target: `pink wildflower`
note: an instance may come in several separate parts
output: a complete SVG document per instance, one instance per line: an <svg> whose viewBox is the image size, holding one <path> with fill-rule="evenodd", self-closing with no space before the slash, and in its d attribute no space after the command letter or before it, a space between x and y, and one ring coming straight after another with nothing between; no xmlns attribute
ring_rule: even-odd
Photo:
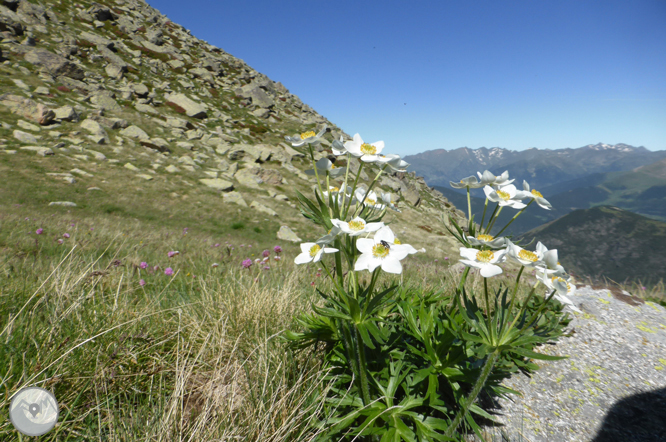
<svg viewBox="0 0 666 442"><path fill-rule="evenodd" d="M140 268L142 269L146 269L148 266L147 262L141 262L140 264Z"/></svg>
<svg viewBox="0 0 666 442"><path fill-rule="evenodd" d="M64 241L62 239L58 239L57 242L59 244L63 244Z"/></svg>
<svg viewBox="0 0 666 442"><path fill-rule="evenodd" d="M172 251L168 252L168 257L171 258L174 256L178 255L181 253L178 251Z"/></svg>
<svg viewBox="0 0 666 442"><path fill-rule="evenodd" d="M275 253L279 254L280 253L282 252L282 248L279 246L275 246L274 249Z"/></svg>
<svg viewBox="0 0 666 442"><path fill-rule="evenodd" d="M144 279L140 279L139 283L141 287L145 286L146 282Z"/></svg>
<svg viewBox="0 0 666 442"><path fill-rule="evenodd" d="M43 233L43 229L42 228L38 228L35 233L38 235L42 234Z"/></svg>
<svg viewBox="0 0 666 442"><path fill-rule="evenodd" d="M280 261L281 259L281 257L280 256L275 256L274 258L276 261Z"/></svg>
<svg viewBox="0 0 666 442"><path fill-rule="evenodd" d="M246 259L242 261L242 266L249 269L253 264L252 260L250 259Z"/></svg>
<svg viewBox="0 0 666 442"><path fill-rule="evenodd" d="M220 265L217 263L213 263L212 266L214 268L218 267Z"/></svg>
<svg viewBox="0 0 666 442"><path fill-rule="evenodd" d="M65 238L70 238L70 235L68 233L64 233L63 236Z"/></svg>
<svg viewBox="0 0 666 442"><path fill-rule="evenodd" d="M167 276L173 275L173 273L174 273L172 268L168 267L167 267L164 272Z"/></svg>
<svg viewBox="0 0 666 442"><path fill-rule="evenodd" d="M265 250L262 252L262 256L265 257L269 257L270 253L270 251L269 250Z"/></svg>
<svg viewBox="0 0 666 442"><path fill-rule="evenodd" d="M270 266L266 266L262 268L265 270L270 270Z"/></svg>
<svg viewBox="0 0 666 442"><path fill-rule="evenodd" d="M212 246L214 247L219 247L220 245L220 243L217 243Z"/></svg>

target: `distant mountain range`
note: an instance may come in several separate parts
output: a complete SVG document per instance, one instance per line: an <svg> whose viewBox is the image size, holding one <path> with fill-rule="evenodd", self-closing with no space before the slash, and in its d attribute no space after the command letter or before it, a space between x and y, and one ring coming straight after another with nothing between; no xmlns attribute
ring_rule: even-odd
<svg viewBox="0 0 666 442"><path fill-rule="evenodd" d="M585 209L600 205L613 205L657 220L666 221L666 158L654 163L638 167L630 171L620 172L594 173L581 178L546 187L540 190L552 205L552 210L542 209L534 203L517 218L503 234L520 234L561 217L577 209ZM439 191L453 204L459 209L467 213L467 203L466 194L459 193L449 186L445 187L433 186ZM495 235L515 214L517 210L507 209L502 211L491 232ZM485 197L471 197L473 215L478 223L481 219ZM489 202L485 225L495 204ZM523 188L520 183L517 188Z"/></svg>
<svg viewBox="0 0 666 442"><path fill-rule="evenodd" d="M533 240L533 245L525 247L533 251L535 242L540 241L550 249L557 249L559 260L567 271L571 271L580 276L589 276L596 280L604 276L617 282L632 281L642 281L644 285L656 283L661 279L666 279L666 260L663 255L666 245L666 222L657 221L613 206L600 206L589 209L576 210L556 220L532 230L517 238L523 246Z"/></svg>
<svg viewBox="0 0 666 442"><path fill-rule="evenodd" d="M449 181L456 182L465 177L488 170L497 175L508 169L511 178L516 178L515 184L522 189L522 180L527 180L531 187L538 190L546 197L580 187L581 183L572 183L572 181L584 179L594 174L627 171L665 159L666 151L651 151L642 146L636 147L625 144L610 145L600 143L573 149L544 150L533 148L522 151L516 151L495 147L490 149L483 147L477 149L461 148L450 150L441 149L428 151L414 155L409 155L404 158L410 165L409 170L423 176L428 185L450 188ZM480 189L472 194L484 197L483 193Z"/></svg>

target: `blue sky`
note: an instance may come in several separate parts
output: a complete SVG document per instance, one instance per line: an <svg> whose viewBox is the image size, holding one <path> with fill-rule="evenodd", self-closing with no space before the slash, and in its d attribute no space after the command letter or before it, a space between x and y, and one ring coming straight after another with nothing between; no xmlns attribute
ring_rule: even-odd
<svg viewBox="0 0 666 442"><path fill-rule="evenodd" d="M407 155L435 149L494 147L522 150L532 147L544 149L574 148L596 142L642 145L651 150L666 150L666 0L608 1L566 0L458 1L291 1L147 0L155 8L202 39L239 58L277 82L281 81L289 90L350 135L359 132L365 141L385 140L385 152Z"/></svg>

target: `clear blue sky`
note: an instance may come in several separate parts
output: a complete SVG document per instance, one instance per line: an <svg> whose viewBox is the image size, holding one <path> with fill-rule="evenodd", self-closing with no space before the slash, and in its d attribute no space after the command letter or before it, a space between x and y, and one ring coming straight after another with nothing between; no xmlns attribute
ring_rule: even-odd
<svg viewBox="0 0 666 442"><path fill-rule="evenodd" d="M290 91L349 134L360 133L365 141L385 140L385 152L407 155L435 149L498 147L519 150L534 147L543 149L574 148L596 142L642 145L651 150L666 150L666 0L598 1L577 0L445 1L393 1L249 0L245 1L193 0L148 0L149 4L202 39L239 58L277 82L281 81Z"/></svg>

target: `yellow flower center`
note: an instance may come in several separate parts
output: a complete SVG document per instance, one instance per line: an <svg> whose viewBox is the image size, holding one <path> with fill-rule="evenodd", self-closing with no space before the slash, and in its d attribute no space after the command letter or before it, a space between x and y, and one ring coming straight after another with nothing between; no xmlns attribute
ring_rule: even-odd
<svg viewBox="0 0 666 442"><path fill-rule="evenodd" d="M366 198L366 203L371 205L375 205L376 204L376 200L368 198Z"/></svg>
<svg viewBox="0 0 666 442"><path fill-rule="evenodd" d="M538 197L543 197L543 195L539 192L538 191L533 189L532 191L531 189L531 194L532 194Z"/></svg>
<svg viewBox="0 0 666 442"><path fill-rule="evenodd" d="M337 187L331 187L330 190L334 192L339 192L340 189Z"/></svg>
<svg viewBox="0 0 666 442"><path fill-rule="evenodd" d="M303 140L307 138L316 136L316 133L313 131L309 131L300 134L301 139Z"/></svg>
<svg viewBox="0 0 666 442"><path fill-rule="evenodd" d="M494 237L490 235L480 234L478 236L477 234L477 239L483 241L491 241L495 238Z"/></svg>
<svg viewBox="0 0 666 442"><path fill-rule="evenodd" d="M551 279L553 283L558 280L565 283L567 287L567 292L571 291L571 287L569 283L563 278L562 277L554 276L556 277L552 277Z"/></svg>
<svg viewBox="0 0 666 442"><path fill-rule="evenodd" d="M365 225L365 222L363 221L350 221L348 224L350 229L355 231L359 231L364 229Z"/></svg>
<svg viewBox="0 0 666 442"><path fill-rule="evenodd" d="M377 149L376 148L376 147L372 145L367 143L363 143L360 148L360 149L362 153L372 155L376 154Z"/></svg>
<svg viewBox="0 0 666 442"><path fill-rule="evenodd" d="M401 244L400 240L397 238L394 239L394 244L399 245Z"/></svg>
<svg viewBox="0 0 666 442"><path fill-rule="evenodd" d="M535 262L538 260L538 256L533 252L524 249L519 252L518 256L522 259L530 261Z"/></svg>
<svg viewBox="0 0 666 442"><path fill-rule="evenodd" d="M374 257L383 258L385 258L389 253L389 247L387 247L380 243L373 246L372 252Z"/></svg>
<svg viewBox="0 0 666 442"><path fill-rule="evenodd" d="M488 263L489 262L494 258L494 253L491 251L485 250L487 251L481 251L477 252L476 257L477 261Z"/></svg>
<svg viewBox="0 0 666 442"><path fill-rule="evenodd" d="M336 169L336 167L337 166L333 165L332 164L331 169Z"/></svg>
<svg viewBox="0 0 666 442"><path fill-rule="evenodd" d="M497 190L496 192L502 199L506 200L510 199L510 194L506 192L501 190Z"/></svg>
<svg viewBox="0 0 666 442"><path fill-rule="evenodd" d="M310 256L314 258L316 255L321 249L321 247L317 244L316 244L312 246L309 251Z"/></svg>

